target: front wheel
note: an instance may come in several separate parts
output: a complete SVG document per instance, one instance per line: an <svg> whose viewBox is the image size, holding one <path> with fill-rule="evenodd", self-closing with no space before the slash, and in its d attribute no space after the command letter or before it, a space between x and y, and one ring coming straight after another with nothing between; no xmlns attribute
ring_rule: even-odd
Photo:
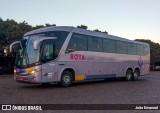
<svg viewBox="0 0 160 113"><path fill-rule="evenodd" d="M73 80L72 75L70 72L66 71L62 73L61 81L60 82L60 86L65 87L71 86Z"/></svg>

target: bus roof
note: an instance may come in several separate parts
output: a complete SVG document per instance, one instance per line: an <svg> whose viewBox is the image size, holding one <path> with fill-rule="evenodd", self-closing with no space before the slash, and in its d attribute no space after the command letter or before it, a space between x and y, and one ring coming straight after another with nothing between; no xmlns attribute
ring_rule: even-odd
<svg viewBox="0 0 160 113"><path fill-rule="evenodd" d="M105 38L118 40L130 42L135 43L146 45L150 45L148 44L143 42L135 41L124 38L117 36L111 35L104 33L93 31L83 29L79 28L77 28L69 26L50 26L52 27L47 27L34 30L31 31L26 33L25 36L29 35L36 34L49 31L65 31L77 33L82 34L93 36L95 36Z"/></svg>

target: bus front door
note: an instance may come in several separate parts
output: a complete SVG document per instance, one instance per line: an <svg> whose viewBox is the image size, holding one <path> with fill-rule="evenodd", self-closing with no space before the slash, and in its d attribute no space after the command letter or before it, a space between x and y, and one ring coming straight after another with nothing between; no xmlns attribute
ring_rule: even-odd
<svg viewBox="0 0 160 113"><path fill-rule="evenodd" d="M42 49L42 54L41 58L42 66L42 83L51 82L55 81L54 80L55 62L54 64L53 60L55 59L54 52L55 52L55 48L54 41L53 40L46 40L43 42Z"/></svg>
<svg viewBox="0 0 160 113"><path fill-rule="evenodd" d="M55 64L52 62L50 63L42 64L42 83L53 82L54 80L54 73L55 67L54 69Z"/></svg>

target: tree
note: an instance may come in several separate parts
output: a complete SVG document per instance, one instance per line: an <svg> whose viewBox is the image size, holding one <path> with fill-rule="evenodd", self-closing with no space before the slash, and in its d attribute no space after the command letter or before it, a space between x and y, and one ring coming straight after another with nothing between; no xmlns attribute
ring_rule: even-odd
<svg viewBox="0 0 160 113"><path fill-rule="evenodd" d="M0 43L0 47L4 46L3 47L9 44L14 41L22 39L23 35L27 32L31 30L31 26L29 25L28 24L28 23L24 21L24 22L17 23L16 21L7 19L8 20L4 21L1 19L0 20L0 40L1 38Z"/></svg>
<svg viewBox="0 0 160 113"><path fill-rule="evenodd" d="M34 27L32 27L32 30L38 29L46 27L56 26L56 24L51 24L47 23L44 25L37 25Z"/></svg>
<svg viewBox="0 0 160 113"><path fill-rule="evenodd" d="M44 28L46 26L42 25L37 25L34 27L32 27L32 31L33 30L41 28Z"/></svg>
<svg viewBox="0 0 160 113"><path fill-rule="evenodd" d="M14 41L19 40L21 40L26 32L30 31L31 30L31 26L26 22L25 21L18 23L15 21L11 19L12 20L6 19L8 20L4 21L0 18L0 48L4 49L6 47L11 43Z"/></svg>
<svg viewBox="0 0 160 113"><path fill-rule="evenodd" d="M88 27L85 25L81 25L76 27L79 28L86 29L87 31Z"/></svg>
<svg viewBox="0 0 160 113"><path fill-rule="evenodd" d="M137 39L135 40L137 41L144 42L149 44L150 46L150 57L151 61L150 62L152 66L155 62L159 62L160 60L160 44L158 43L152 42L151 40Z"/></svg>
<svg viewBox="0 0 160 113"><path fill-rule="evenodd" d="M16 32L16 37L15 35L14 40L18 40L22 39L25 33L32 30L32 26L28 25L28 23L24 21L22 22L21 22L18 24L15 32Z"/></svg>
<svg viewBox="0 0 160 113"><path fill-rule="evenodd" d="M46 22L45 27L56 26L56 24L51 24L47 23Z"/></svg>
<svg viewBox="0 0 160 113"><path fill-rule="evenodd" d="M4 21L1 19L0 24L0 40L1 38L0 43L1 47L4 47L1 45L7 45L8 41L14 37L14 32L16 28L16 26L19 24L13 20L6 19L8 20Z"/></svg>
<svg viewBox="0 0 160 113"><path fill-rule="evenodd" d="M103 33L108 34L108 32L106 31L103 32L97 29L94 30L94 31Z"/></svg>
<svg viewBox="0 0 160 113"><path fill-rule="evenodd" d="M102 32L100 30L96 29L93 31L100 32Z"/></svg>
<svg viewBox="0 0 160 113"><path fill-rule="evenodd" d="M101 32L107 34L109 33L107 31L103 31L105 32Z"/></svg>

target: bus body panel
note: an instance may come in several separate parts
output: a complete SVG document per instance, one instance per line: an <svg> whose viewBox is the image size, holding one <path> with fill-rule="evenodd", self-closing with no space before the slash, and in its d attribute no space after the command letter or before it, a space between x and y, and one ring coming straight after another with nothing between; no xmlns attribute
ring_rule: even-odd
<svg viewBox="0 0 160 113"><path fill-rule="evenodd" d="M65 69L67 69L67 67L71 67L74 68L75 74L75 76L82 75L84 76L84 79L91 78L90 76L95 76L97 79L99 74L99 78L104 78L121 77L125 77L127 69L132 68L134 72L135 68L139 68L141 71L141 75L144 75L148 73L149 69L149 64L148 60L149 56L145 56L143 57L136 55L115 54L111 53L90 52L88 52L76 51L68 54L61 55L61 58L60 56L59 61L64 61L62 62L66 65L62 67ZM139 63L141 59L143 62L142 66L138 66L140 65ZM83 55L84 55L84 59L80 57ZM107 76L102 76L105 75ZM59 70L61 70L60 68ZM91 77L93 78L95 77Z"/></svg>
<svg viewBox="0 0 160 113"><path fill-rule="evenodd" d="M42 77L42 82L44 83L51 82L55 81L55 75L56 77L55 72L55 62L49 62L45 63L41 65L42 69L41 75Z"/></svg>

